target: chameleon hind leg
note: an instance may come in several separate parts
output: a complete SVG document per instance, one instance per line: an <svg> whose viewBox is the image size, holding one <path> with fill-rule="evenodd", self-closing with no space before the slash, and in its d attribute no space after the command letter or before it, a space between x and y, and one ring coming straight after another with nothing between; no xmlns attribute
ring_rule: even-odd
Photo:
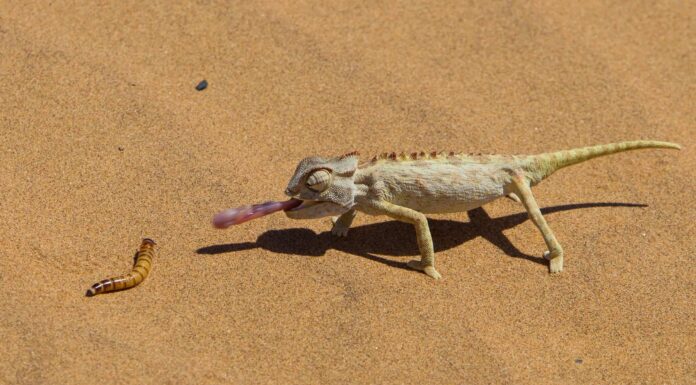
<svg viewBox="0 0 696 385"><path fill-rule="evenodd" d="M542 214L534 198L528 181L524 177L518 176L514 176L512 186L516 194L520 199L525 208L528 213L531 220L541 232L548 249L543 255L545 259L549 260L549 269L550 273L560 273L563 269L563 259L564 253L562 248Z"/></svg>
<svg viewBox="0 0 696 385"><path fill-rule="evenodd" d="M333 225L331 230L332 234L342 237L346 237L349 229L356 215L356 209L352 209L339 216L331 218Z"/></svg>
<svg viewBox="0 0 696 385"><path fill-rule="evenodd" d="M407 263L409 267L423 272L432 278L437 279L441 278L434 265L434 249L427 219L424 214L414 210L384 201L374 204L374 208L380 211L384 214L394 219L414 225L416 233L418 246L421 256L421 261L414 260Z"/></svg>

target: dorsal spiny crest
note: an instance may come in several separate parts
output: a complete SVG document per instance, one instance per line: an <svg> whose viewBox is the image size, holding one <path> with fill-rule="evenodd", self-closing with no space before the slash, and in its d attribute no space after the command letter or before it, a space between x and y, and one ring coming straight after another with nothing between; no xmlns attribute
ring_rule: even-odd
<svg viewBox="0 0 696 385"><path fill-rule="evenodd" d="M473 153L457 153L453 151L434 151L436 150L428 152L423 151L407 153L403 152L398 153L394 152L385 152L372 157L370 162L373 163L384 160L389 161L405 161L428 160L432 160L463 157L488 156L480 153L477 154Z"/></svg>
<svg viewBox="0 0 696 385"><path fill-rule="evenodd" d="M357 151L353 151L339 157L339 159L344 159L348 157L354 156L358 156L359 154L359 152Z"/></svg>

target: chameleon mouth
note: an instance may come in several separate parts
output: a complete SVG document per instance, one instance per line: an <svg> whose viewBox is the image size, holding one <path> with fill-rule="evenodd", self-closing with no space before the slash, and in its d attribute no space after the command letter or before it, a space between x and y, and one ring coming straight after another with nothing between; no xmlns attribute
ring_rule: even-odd
<svg viewBox="0 0 696 385"><path fill-rule="evenodd" d="M311 207L321 203L323 203L318 201L302 200L295 199L293 198L292 200L294 204L293 206L286 209L284 211L288 212L297 211Z"/></svg>
<svg viewBox="0 0 696 385"><path fill-rule="evenodd" d="M328 201L298 200L296 201L301 202L298 206L287 208L284 212L290 219L315 219L330 216L340 215L346 211L347 211L344 207L338 204ZM296 199L292 199L294 202Z"/></svg>

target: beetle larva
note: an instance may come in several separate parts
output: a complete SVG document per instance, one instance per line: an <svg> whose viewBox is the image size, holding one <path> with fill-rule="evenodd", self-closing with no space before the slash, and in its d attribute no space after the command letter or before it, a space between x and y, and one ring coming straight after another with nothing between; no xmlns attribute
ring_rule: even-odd
<svg viewBox="0 0 696 385"><path fill-rule="evenodd" d="M144 280L150 272L152 265L152 261L154 254L154 247L156 243L152 239L144 238L135 258L135 263L133 269L127 274L120 276L103 280L95 284L86 292L86 296L90 297L97 294L126 289L136 286Z"/></svg>

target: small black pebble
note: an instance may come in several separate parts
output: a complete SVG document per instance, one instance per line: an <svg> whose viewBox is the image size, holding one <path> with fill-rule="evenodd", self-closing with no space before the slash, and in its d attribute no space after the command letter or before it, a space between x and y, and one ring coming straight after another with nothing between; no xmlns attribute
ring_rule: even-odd
<svg viewBox="0 0 696 385"><path fill-rule="evenodd" d="M578 358L573 361L577 364L582 364L583 362L583 360L579 358Z"/></svg>
<svg viewBox="0 0 696 385"><path fill-rule="evenodd" d="M209 83L205 80L203 80L196 86L196 90L201 91L207 88L208 84Z"/></svg>
<svg viewBox="0 0 696 385"><path fill-rule="evenodd" d="M124 147L120 146L118 146L118 150L122 152L123 150L124 152Z"/></svg>

